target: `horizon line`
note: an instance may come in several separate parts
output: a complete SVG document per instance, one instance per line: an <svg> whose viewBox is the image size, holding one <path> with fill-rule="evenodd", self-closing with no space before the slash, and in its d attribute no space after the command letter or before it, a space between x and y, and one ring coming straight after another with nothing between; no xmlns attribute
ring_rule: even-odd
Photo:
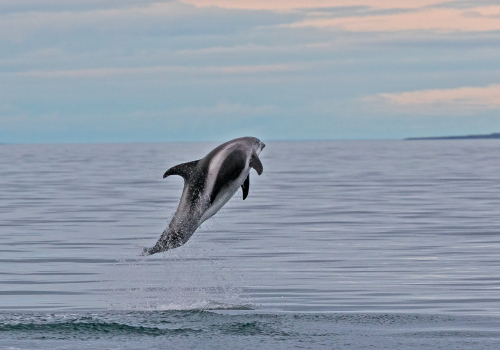
<svg viewBox="0 0 500 350"><path fill-rule="evenodd" d="M343 139L337 138L297 139L266 139L266 142L304 142L327 141L398 141L427 140L432 140L460 138L475 138L477 139L483 137L486 139L490 136L495 135L500 135L500 132L491 132L487 134L470 134L430 136L415 136L399 138L347 138ZM213 140L202 140L198 141L182 140L146 141L111 141L65 142L0 142L0 145L61 145L98 144L136 144L159 143L210 143L221 142L221 140Z"/></svg>

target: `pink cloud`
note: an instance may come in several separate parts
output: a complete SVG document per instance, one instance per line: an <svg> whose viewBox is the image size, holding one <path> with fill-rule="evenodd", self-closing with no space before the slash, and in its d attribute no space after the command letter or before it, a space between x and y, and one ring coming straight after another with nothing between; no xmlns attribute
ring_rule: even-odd
<svg viewBox="0 0 500 350"><path fill-rule="evenodd" d="M377 96L390 105L397 107L401 107L405 109L414 109L418 111L437 109L450 109L454 110L467 109L500 109L500 84L494 84L484 87L464 87L453 89L435 89L398 93L382 93Z"/></svg>
<svg viewBox="0 0 500 350"><path fill-rule="evenodd" d="M275 0L180 0L186 4L190 4L200 7L215 6L225 8L255 10L286 11L292 11L296 9L315 9L336 7L365 6L375 9L405 9L413 11L401 13L365 16L354 16L335 18L325 18L321 11L317 13L311 12L308 19L287 26L298 27L308 27L337 28L347 31L361 32L382 31L433 30L448 32L453 31L475 32L480 31L493 31L500 30L500 6L485 6L468 9L446 8L434 8L429 6L453 1L451 0L402 0L396 1L388 0Z"/></svg>
<svg viewBox="0 0 500 350"><path fill-rule="evenodd" d="M368 16L355 16L340 18L314 18L290 25L297 27L328 27L337 28L348 31L362 32L379 31L386 31L391 32L395 31L416 30L435 30L447 32L454 31L467 31L471 32L482 31L491 31L500 30L500 6L492 6L468 10L445 8L427 8L412 12L382 15Z"/></svg>

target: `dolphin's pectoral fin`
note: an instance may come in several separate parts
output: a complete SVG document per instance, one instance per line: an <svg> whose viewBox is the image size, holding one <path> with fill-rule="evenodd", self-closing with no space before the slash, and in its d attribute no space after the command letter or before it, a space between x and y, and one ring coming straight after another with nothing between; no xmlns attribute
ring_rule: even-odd
<svg viewBox="0 0 500 350"><path fill-rule="evenodd" d="M257 155L253 155L251 160L249 166L253 168L257 171L258 175L261 175L263 171L263 166L260 160Z"/></svg>
<svg viewBox="0 0 500 350"><path fill-rule="evenodd" d="M243 193L243 199L244 201L247 197L248 196L250 183L249 178L249 174L248 174L244 182L241 186Z"/></svg>
<svg viewBox="0 0 500 350"><path fill-rule="evenodd" d="M180 164L173 167L166 171L164 175L163 174L163 178L165 178L171 175L177 175L181 176L186 180L188 180L191 175L194 171L199 161L200 160L196 160L196 161L189 162Z"/></svg>

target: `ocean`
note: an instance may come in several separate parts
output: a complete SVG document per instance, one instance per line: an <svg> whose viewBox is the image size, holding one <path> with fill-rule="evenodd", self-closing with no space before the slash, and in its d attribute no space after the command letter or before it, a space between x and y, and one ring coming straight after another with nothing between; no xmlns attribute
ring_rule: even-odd
<svg viewBox="0 0 500 350"><path fill-rule="evenodd" d="M182 177L161 178L164 172L173 165L203 157L216 143L0 145L0 348L5 349L469 349L500 349L500 140L358 141L271 142L263 139L267 146L260 155L265 171L260 177L252 169L249 197L243 202L241 190L211 219L202 225L184 247L147 257L140 256L143 246L153 246L176 209L183 185Z"/></svg>

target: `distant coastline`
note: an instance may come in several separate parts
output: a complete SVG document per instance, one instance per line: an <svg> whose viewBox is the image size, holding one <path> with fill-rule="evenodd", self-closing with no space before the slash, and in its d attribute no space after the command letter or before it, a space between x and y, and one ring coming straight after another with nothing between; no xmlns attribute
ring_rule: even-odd
<svg viewBox="0 0 500 350"><path fill-rule="evenodd" d="M473 139L500 139L500 133L490 133L492 134L476 135L472 135L452 136L430 137L418 137L406 138L403 140L452 140Z"/></svg>

